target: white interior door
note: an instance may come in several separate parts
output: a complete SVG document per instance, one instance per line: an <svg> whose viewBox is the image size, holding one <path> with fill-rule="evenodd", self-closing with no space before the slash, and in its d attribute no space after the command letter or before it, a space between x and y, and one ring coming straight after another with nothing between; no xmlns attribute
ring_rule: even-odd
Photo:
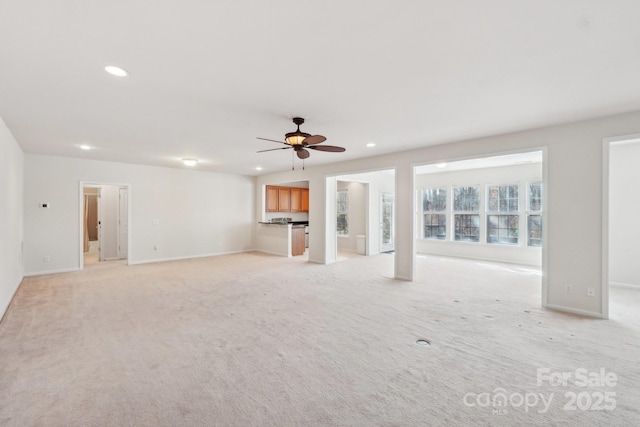
<svg viewBox="0 0 640 427"><path fill-rule="evenodd" d="M380 252L386 252L393 251L395 238L394 233L394 193L381 193L380 202Z"/></svg>
<svg viewBox="0 0 640 427"><path fill-rule="evenodd" d="M118 222L118 259L127 259L128 255L128 188L119 188L119 199Z"/></svg>

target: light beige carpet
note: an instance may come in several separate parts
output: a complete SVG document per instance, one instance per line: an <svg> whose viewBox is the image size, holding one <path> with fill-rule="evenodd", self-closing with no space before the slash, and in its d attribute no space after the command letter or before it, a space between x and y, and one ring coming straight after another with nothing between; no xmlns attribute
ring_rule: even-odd
<svg viewBox="0 0 640 427"><path fill-rule="evenodd" d="M83 272L26 278L0 326L0 426L446 426L505 425L636 426L640 421L640 352L639 291L612 288L612 321L596 320L549 311L539 308L540 272L516 266L432 257L418 257L417 281L411 283L392 280L393 256L355 257L327 266L261 254L253 253L128 267L121 262L96 264ZM616 386L578 387L572 379L567 386L536 385L536 368L548 368L550 372L598 371L603 368L618 375ZM572 393L582 394L581 407L604 392L615 392L615 410L564 409ZM554 394L547 412L542 403L527 409L518 400L539 393L547 399ZM512 399L504 406L484 405L484 399L502 392ZM414 344L418 338L431 340L430 348Z"/></svg>

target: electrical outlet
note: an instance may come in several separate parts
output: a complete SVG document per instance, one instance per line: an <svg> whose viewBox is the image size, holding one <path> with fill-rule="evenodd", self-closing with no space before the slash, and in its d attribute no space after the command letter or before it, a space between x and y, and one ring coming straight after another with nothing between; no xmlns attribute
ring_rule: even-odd
<svg viewBox="0 0 640 427"><path fill-rule="evenodd" d="M571 285L566 285L565 289L567 293L573 293L573 286Z"/></svg>
<svg viewBox="0 0 640 427"><path fill-rule="evenodd" d="M594 297L595 295L595 288L591 287L590 286L587 290L587 295L590 297Z"/></svg>
<svg viewBox="0 0 640 427"><path fill-rule="evenodd" d="M50 261L50 256L44 256L43 259L43 263L49 263Z"/></svg>

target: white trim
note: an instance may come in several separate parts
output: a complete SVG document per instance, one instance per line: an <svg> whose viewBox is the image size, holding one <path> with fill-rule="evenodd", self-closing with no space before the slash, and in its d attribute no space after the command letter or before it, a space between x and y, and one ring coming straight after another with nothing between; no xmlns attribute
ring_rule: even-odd
<svg viewBox="0 0 640 427"><path fill-rule="evenodd" d="M75 266L74 268L66 269L51 270L35 272L27 273L23 276L28 277L45 275L63 273L76 272L81 270Z"/></svg>
<svg viewBox="0 0 640 427"><path fill-rule="evenodd" d="M549 227L548 216L549 184L549 172L548 147L544 146L539 148L542 153L542 183L543 187L542 198L542 215L543 227L542 244L541 251L542 249L541 269L542 273L541 282L541 306L545 308L548 304L548 263L549 259L548 252L548 231Z"/></svg>
<svg viewBox="0 0 640 427"><path fill-rule="evenodd" d="M584 310L576 309L559 305L547 304L545 308L556 311L564 312L572 314L580 315L595 318L600 318L605 319L601 313Z"/></svg>
<svg viewBox="0 0 640 427"><path fill-rule="evenodd" d="M229 254L246 252L250 252L253 251L268 254L277 256L282 257L291 258L292 256L291 255L287 255L279 252L266 250L262 249L257 249L253 250L243 251L232 252L228 253ZM206 256L216 256L217 254L215 255L203 255ZM197 257L201 257L203 256L199 256ZM227 253L223 253L226 254L227 254Z"/></svg>
<svg viewBox="0 0 640 427"><path fill-rule="evenodd" d="M608 319L609 317L609 226L609 188L610 172L609 167L610 161L609 157L611 141L604 139L602 146L602 210L601 235L602 243L601 288L601 310L603 318Z"/></svg>
<svg viewBox="0 0 640 427"><path fill-rule="evenodd" d="M636 284L631 284L615 282L610 282L609 285L610 286L621 288L632 289L636 290L640 290L640 285Z"/></svg>
<svg viewBox="0 0 640 427"><path fill-rule="evenodd" d="M246 250L232 251L227 252L215 253L204 254L194 255L175 257L156 259L145 260L139 261L129 261L127 265L136 265L163 262L193 259L210 257L236 254L250 252L263 252L263 251L251 249ZM281 256L283 255L277 254Z"/></svg>
<svg viewBox="0 0 640 427"><path fill-rule="evenodd" d="M499 258L481 257L474 257L458 255L453 255L420 251L416 253L424 256L441 257L459 259L474 261L482 261L495 263L499 263L538 269L542 272L541 265L535 264L529 264L521 262L510 261ZM475 242L455 242L458 244L464 243L471 244ZM535 250L540 250L540 247L535 247Z"/></svg>

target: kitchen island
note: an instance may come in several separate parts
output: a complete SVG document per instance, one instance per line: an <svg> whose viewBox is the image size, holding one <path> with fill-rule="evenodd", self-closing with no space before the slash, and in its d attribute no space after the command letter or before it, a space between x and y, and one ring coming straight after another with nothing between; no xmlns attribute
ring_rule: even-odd
<svg viewBox="0 0 640 427"><path fill-rule="evenodd" d="M309 221L291 221L286 223L282 222L259 222L256 234L256 249L271 254L289 257L301 255L305 252L305 229Z"/></svg>

